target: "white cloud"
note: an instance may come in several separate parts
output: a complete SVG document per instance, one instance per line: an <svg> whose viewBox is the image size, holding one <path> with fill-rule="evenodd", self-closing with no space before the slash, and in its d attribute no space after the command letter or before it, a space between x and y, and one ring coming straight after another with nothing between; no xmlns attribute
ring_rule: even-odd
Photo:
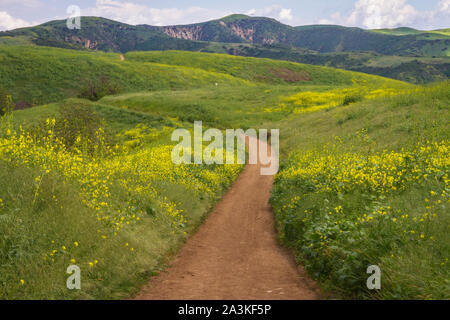
<svg viewBox="0 0 450 320"><path fill-rule="evenodd" d="M160 9L134 3L130 2L125 2L114 0L97 0L95 7L82 10L82 16L99 16L116 20L133 25L140 24L160 25L182 24L195 23L201 21L205 21L220 18L230 13L198 7L192 7L184 9L170 8L164 8Z"/></svg>
<svg viewBox="0 0 450 320"><path fill-rule="evenodd" d="M440 12L449 13L450 13L450 0L440 0L439 5L438 3L439 10Z"/></svg>
<svg viewBox="0 0 450 320"><path fill-rule="evenodd" d="M224 11L193 6L181 9L177 8L154 8L148 5L136 3L132 0L96 0L95 6L81 9L81 16L98 16L134 25L141 24L146 24L159 26L168 25L197 23L221 18L225 16L234 13ZM274 5L268 7L250 10L247 14L252 15L272 17L285 23L289 23L293 20L292 9ZM0 11L0 30L29 26L37 23L30 23L19 18L14 18L6 12ZM18 5L30 7L37 7L43 4L40 0L22 0L19 2L16 0L0 0L0 5L9 7ZM64 19L66 16L59 16L54 19Z"/></svg>
<svg viewBox="0 0 450 320"><path fill-rule="evenodd" d="M256 9L251 9L245 14L250 15L256 15L256 11L257 13Z"/></svg>
<svg viewBox="0 0 450 320"><path fill-rule="evenodd" d="M9 14L5 11L0 11L0 30L10 30L18 28L31 26L32 25L28 22L19 18L15 18Z"/></svg>
<svg viewBox="0 0 450 320"><path fill-rule="evenodd" d="M279 16L280 20L285 21L289 21L293 20L292 11L291 9L286 9L284 8L280 11Z"/></svg>
<svg viewBox="0 0 450 320"><path fill-rule="evenodd" d="M25 7L23 6L30 7L38 7L42 5L42 2L38 0L23 0L19 1L15 0L0 0L0 6L4 7L7 6L16 6Z"/></svg>
<svg viewBox="0 0 450 320"><path fill-rule="evenodd" d="M246 14L248 15L255 16L262 16L274 18L286 23L288 23L293 20L292 9L286 8L284 8L278 5L273 5L260 9L253 9L249 10Z"/></svg>
<svg viewBox="0 0 450 320"><path fill-rule="evenodd" d="M164 25L183 24L196 23L221 18L232 13L223 11L210 9L199 7L190 7L185 9L171 8L153 8L149 6L135 3L129 1L111 0L97 0L95 7L84 9L82 11L82 16L99 16L115 20L134 25L139 24L145 24L161 26ZM284 8L278 5L274 5L260 9L251 9L246 14L250 15L265 16L274 18L286 23L293 20L292 10L288 8Z"/></svg>
<svg viewBox="0 0 450 320"><path fill-rule="evenodd" d="M447 25L450 18L450 0L440 0L437 7L433 10L420 12L405 0L358 0L349 14L345 16L341 12L336 12L328 18L319 20L318 23L323 24L340 24L350 26L357 26L371 29L386 28L393 28L403 26L413 26L419 28L434 28Z"/></svg>
<svg viewBox="0 0 450 320"><path fill-rule="evenodd" d="M353 10L347 19L347 23L351 25L360 25L364 27L372 29L381 28L391 28L411 24L419 13L414 7L406 3L406 0L359 0L355 5Z"/></svg>
<svg viewBox="0 0 450 320"><path fill-rule="evenodd" d="M337 12L331 15L329 19L320 19L318 22L318 24L332 24L341 23L345 20L344 19L341 15L341 13Z"/></svg>

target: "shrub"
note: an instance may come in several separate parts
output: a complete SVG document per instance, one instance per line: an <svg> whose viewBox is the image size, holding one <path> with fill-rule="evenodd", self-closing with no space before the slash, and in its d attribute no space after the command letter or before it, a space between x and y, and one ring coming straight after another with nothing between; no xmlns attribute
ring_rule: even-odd
<svg viewBox="0 0 450 320"><path fill-rule="evenodd" d="M90 105L82 102L77 103L70 101L61 105L59 112L54 119L47 119L44 123L41 121L28 129L39 142L43 138L51 136L58 139L68 150L80 151L90 155L101 153L108 147L112 146L115 141L113 135L105 131L105 123Z"/></svg>
<svg viewBox="0 0 450 320"><path fill-rule="evenodd" d="M355 103L362 100L363 99L362 95L361 95L357 93L352 93L345 95L343 102L344 107L345 106L350 104Z"/></svg>
<svg viewBox="0 0 450 320"><path fill-rule="evenodd" d="M91 106L81 103L76 104L72 103L70 104L65 104L61 106L58 117L56 121L54 130L56 136L60 138L69 149L75 146L80 139L80 137L84 137L86 142L83 147L89 154L103 145L110 145L112 142L112 138L104 133L104 125L102 120Z"/></svg>
<svg viewBox="0 0 450 320"><path fill-rule="evenodd" d="M0 90L0 116L7 115L5 114L10 114L14 109L14 105L12 100L12 96L8 94L5 90L1 89Z"/></svg>
<svg viewBox="0 0 450 320"><path fill-rule="evenodd" d="M340 144L311 149L291 155L276 179L271 201L274 208L281 239L295 250L304 263L306 268L314 277L345 296L356 298L449 299L448 291L441 290L440 286L448 277L447 257L449 252L447 227L450 219L446 205L450 201L448 193L449 141L418 143L416 147L404 148L400 151L364 152L342 152ZM376 293L367 290L366 283L367 278L366 267L374 264L379 265L388 276L383 283L384 291Z"/></svg>
<svg viewBox="0 0 450 320"><path fill-rule="evenodd" d="M98 78L99 79L93 80L87 80L85 86L80 90L79 97L88 99L92 101L97 101L107 95L111 95L119 93L123 90L122 89L119 84L112 82L107 76L103 75Z"/></svg>

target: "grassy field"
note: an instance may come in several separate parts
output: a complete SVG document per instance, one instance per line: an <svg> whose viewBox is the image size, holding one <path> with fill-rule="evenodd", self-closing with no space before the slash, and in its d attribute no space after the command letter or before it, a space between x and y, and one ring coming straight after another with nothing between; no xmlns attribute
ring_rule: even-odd
<svg viewBox="0 0 450 320"><path fill-rule="evenodd" d="M2 134L0 140L1 191L0 196L1 227L0 274L1 279L0 296L4 299L62 299L123 298L134 292L153 274L159 272L169 256L198 225L214 203L240 172L240 165L207 166L174 166L170 158L172 144L168 141L172 130L166 125L183 126L169 119L164 122L144 114L102 106L82 100L73 99L60 104L45 107L51 118L37 117L33 109L17 112L17 117L2 120ZM67 127L74 129L72 118L59 115L65 107L86 109L90 107L107 122L106 129L99 127L91 134L80 128L72 145ZM82 281L83 289L75 292L65 289L65 270L70 263L80 266L84 276ZM25 131L16 128L19 123L29 128ZM116 145L108 143L109 138L115 138ZM120 126L113 121L121 118Z"/></svg>
<svg viewBox="0 0 450 320"><path fill-rule="evenodd" d="M235 58L225 55L212 56L199 53L172 53L179 57L169 65L165 59L166 55L170 58L171 53L162 52L154 53L130 54L125 61L121 61L119 55L99 52L83 52L64 49L27 46L16 46L2 45L0 49L0 80L2 87L10 93L16 102L22 101L38 105L59 100L77 95L86 82L104 76L120 86L123 92L155 91L165 89L175 90L205 87L213 87L216 83L220 85L251 85L248 80L266 83L274 83L285 84L291 82L299 82L303 80L308 83L329 84L333 79L338 83L348 83L352 80L350 74L342 71L283 62L252 64L251 60ZM211 67L206 70L202 67L195 64L203 60ZM227 67L233 64L237 69Z"/></svg>
<svg viewBox="0 0 450 320"><path fill-rule="evenodd" d="M270 19L240 15L232 15L222 19L193 25L162 27L141 25L135 26L97 17L83 17L83 30L67 30L65 20L52 21L33 27L0 32L0 45L16 46L21 45L55 47L90 52L103 51L142 57L142 53L135 54L134 51L177 50L227 54L237 56L265 58L332 67L386 77L416 84L424 84L446 80L450 74L449 45L449 29L424 31L407 28L368 30L329 25L319 25L292 27L282 24ZM187 59L178 53L162 60L182 60L182 66ZM242 38L236 30L252 30L253 36ZM193 34L196 40L180 39L175 37L185 37L186 34ZM273 78L273 72L268 72L263 77ZM61 53L50 50L60 60ZM201 62L208 60L208 56L201 56ZM224 68L225 73L230 73L233 68ZM48 97L50 92L46 92L41 98ZM49 101L37 101L37 105ZM266 39L271 39L271 44L267 43ZM200 56L193 55L195 61ZM168 36L165 32L169 32L173 36ZM93 60L94 65L100 62ZM32 52L24 51L26 55ZM152 57L157 60L162 57ZM383 60L380 66L378 60ZM232 62L231 67L237 67ZM248 76L255 76L250 72ZM147 90L147 85L142 88Z"/></svg>
<svg viewBox="0 0 450 320"><path fill-rule="evenodd" d="M172 90L214 86L216 82L222 84L243 85L246 81L222 73L206 72L200 69L178 66L172 66L155 63L138 63L131 61L121 61L119 55L99 52L82 52L65 49L23 46L0 46L0 81L4 89L10 92L16 102L22 101L38 105L59 100L77 95L86 82L104 76L120 86L123 92L131 92L168 89Z"/></svg>
<svg viewBox="0 0 450 320"><path fill-rule="evenodd" d="M445 260L448 256L448 129L449 83L429 87L420 87L380 77L328 68L279 61L213 54L181 52L129 52L121 62L118 54L80 52L63 49L0 45L0 85L18 102L23 100L41 105L2 117L0 134L0 297L7 299L19 298L108 299L124 298L135 292L151 275L160 272L167 260L199 224L214 204L239 174L241 166L174 166L169 158L172 147L170 136L174 128L191 128L194 120L202 120L205 127L226 128L280 128L282 164L274 189L272 201L282 242L294 249L301 264L326 287L345 297L382 298L448 298L448 266ZM95 102L76 97L86 81L105 75L123 87L120 94L106 96ZM380 265L383 271L383 289L378 296L366 291L363 281L367 276L363 268L367 263ZM66 270L69 263L79 264L87 278L83 278L83 290L74 293L65 288ZM372 174L381 175L380 180L367 178ZM385 179L387 186L372 185Z"/></svg>
<svg viewBox="0 0 450 320"><path fill-rule="evenodd" d="M272 204L274 208L281 239L296 252L299 260L311 274L328 288L344 296L356 298L401 299L449 299L448 282L449 277L448 258L450 252L448 196L449 142L449 82L431 87L418 89L403 95L360 102L354 105L306 114L294 120L285 121L281 126L282 148L285 157L273 191ZM382 290L373 293L365 288L366 268L370 265L379 265L382 271Z"/></svg>

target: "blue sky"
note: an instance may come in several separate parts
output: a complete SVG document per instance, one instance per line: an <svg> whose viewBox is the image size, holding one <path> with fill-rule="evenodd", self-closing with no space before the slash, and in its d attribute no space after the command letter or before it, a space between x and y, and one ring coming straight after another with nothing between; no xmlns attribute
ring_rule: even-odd
<svg viewBox="0 0 450 320"><path fill-rule="evenodd" d="M232 13L242 13L257 16L268 16L290 25L325 24L336 24L366 28L391 28L401 26L407 26L422 29L450 28L450 0L277 0L234 0L220 1L194 0L190 1L174 0L58 0L0 0L0 30L4 30L33 25L55 19L62 19L67 17L67 8L71 5L75 5L81 8L81 15L92 15L101 16L131 24L143 24L160 25L183 24L198 22L219 18Z"/></svg>

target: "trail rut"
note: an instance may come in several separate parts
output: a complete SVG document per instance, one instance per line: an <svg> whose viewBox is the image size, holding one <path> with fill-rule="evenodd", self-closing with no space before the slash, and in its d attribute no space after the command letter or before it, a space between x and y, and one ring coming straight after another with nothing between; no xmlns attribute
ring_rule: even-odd
<svg viewBox="0 0 450 320"><path fill-rule="evenodd" d="M284 299L289 300L320 299L320 294L316 285L296 263L290 252L278 244L273 215L269 202L274 177L260 175L261 164L256 165L247 165L237 180L194 235L188 239L167 270L151 280L135 299L144 300L189 300L193 299L204 300L251 300Z"/></svg>

